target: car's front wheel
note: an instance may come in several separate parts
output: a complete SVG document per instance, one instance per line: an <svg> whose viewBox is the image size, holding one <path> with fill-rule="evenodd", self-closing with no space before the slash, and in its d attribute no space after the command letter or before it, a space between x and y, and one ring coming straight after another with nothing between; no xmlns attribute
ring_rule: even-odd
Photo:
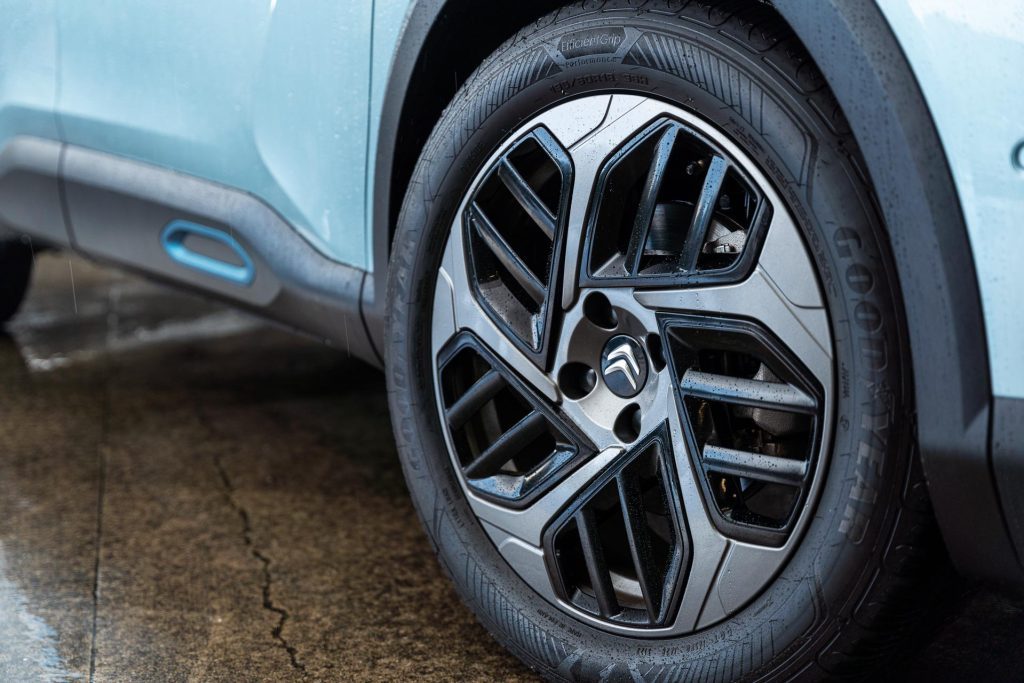
<svg viewBox="0 0 1024 683"><path fill-rule="evenodd" d="M402 211L391 266L387 361L392 413L409 487L441 560L467 603L495 636L544 676L569 679L728 680L749 677L816 677L862 670L902 641L928 588L933 532L912 442L912 389L888 243L841 115L812 65L770 8L754 4L734 15L675 3L647 3L641 11L621 2L563 10L524 30L482 65L447 110L421 156Z"/></svg>

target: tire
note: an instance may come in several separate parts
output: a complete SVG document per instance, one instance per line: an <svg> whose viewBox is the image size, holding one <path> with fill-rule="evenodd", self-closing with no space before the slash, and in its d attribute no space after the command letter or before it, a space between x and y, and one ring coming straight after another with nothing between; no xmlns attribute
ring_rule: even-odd
<svg viewBox="0 0 1024 683"><path fill-rule="evenodd" d="M10 239L0 239L0 324L6 323L16 314L26 294L33 266L33 254L30 246L20 240Z"/></svg>
<svg viewBox="0 0 1024 683"><path fill-rule="evenodd" d="M540 674L551 680L815 680L865 674L906 646L945 585L946 560L933 523L913 438L913 392L901 303L889 244L852 137L830 92L803 49L770 7L756 3L617 2L573 4L520 31L479 67L446 110L420 156L400 216L389 270L386 369L394 429L409 489L441 563L469 607L495 638ZM793 533L793 550L757 593L722 618L680 635L652 636L605 626L553 604L497 550L494 531L480 522L449 449L434 361L435 294L452 228L466 195L498 150L533 117L587 95L632 93L680 107L741 149L790 211L820 283L832 344L834 381L821 394L832 407L831 427L822 434L817 487L806 499L806 523ZM675 461L685 498L685 459ZM689 546L691 569L701 548ZM675 548L694 542L682 533Z"/></svg>

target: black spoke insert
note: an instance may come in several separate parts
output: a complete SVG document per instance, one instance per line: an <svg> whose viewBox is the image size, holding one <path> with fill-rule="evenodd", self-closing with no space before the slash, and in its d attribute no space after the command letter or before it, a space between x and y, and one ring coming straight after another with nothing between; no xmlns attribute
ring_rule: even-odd
<svg viewBox="0 0 1024 683"><path fill-rule="evenodd" d="M681 419L697 471L702 474L702 489L713 520L723 534L739 540L768 545L784 544L807 493L821 436L823 402L820 388L792 355L767 332L751 322L691 316L666 316L662 318L663 337L676 388Z"/></svg>
<svg viewBox="0 0 1024 683"><path fill-rule="evenodd" d="M559 596L579 609L607 621L639 627L659 627L670 623L677 608L690 557L690 543L685 527L667 430L663 427L653 433L594 482L546 531L544 541L549 570Z"/></svg>
<svg viewBox="0 0 1024 683"><path fill-rule="evenodd" d="M753 264L758 244L771 217L771 207L736 164L714 143L676 120L662 119L638 134L613 155L599 175L594 195L596 199L589 221L584 259L584 285L630 286L740 281Z"/></svg>
<svg viewBox="0 0 1024 683"><path fill-rule="evenodd" d="M438 356L444 416L456 455L469 486L484 496L512 506L523 505L558 478L578 456L587 457L593 453L593 448L585 438L570 427L544 400L520 380L470 333L464 332L454 338Z"/></svg>
<svg viewBox="0 0 1024 683"><path fill-rule="evenodd" d="M470 279L476 296L487 313L522 350L538 361L545 357L552 311L550 301L558 283L564 230L572 179L572 165L567 153L544 128L537 128L518 141L488 169L481 184L471 199L464 216Z"/></svg>

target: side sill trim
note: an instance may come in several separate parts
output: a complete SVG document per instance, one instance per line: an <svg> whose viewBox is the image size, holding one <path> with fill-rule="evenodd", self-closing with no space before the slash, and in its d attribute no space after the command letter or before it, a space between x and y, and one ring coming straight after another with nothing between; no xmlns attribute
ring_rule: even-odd
<svg viewBox="0 0 1024 683"><path fill-rule="evenodd" d="M330 260L310 245L276 211L251 194L216 183L130 159L45 140L18 137L0 151L0 198L16 192L28 181L42 188L17 208L21 217L60 215L62 203L68 217L57 232L52 223L43 224L30 220L12 221L0 214L15 230L61 245L68 245L85 256L131 270L149 278L214 297L314 337L376 366L381 364L371 344L360 312L360 298L367 271ZM228 238L227 248L246 254L246 286L172 257L164 245L165 229L181 222L203 226ZM4 166L4 159L24 159L31 151L29 173L18 170L26 164Z"/></svg>

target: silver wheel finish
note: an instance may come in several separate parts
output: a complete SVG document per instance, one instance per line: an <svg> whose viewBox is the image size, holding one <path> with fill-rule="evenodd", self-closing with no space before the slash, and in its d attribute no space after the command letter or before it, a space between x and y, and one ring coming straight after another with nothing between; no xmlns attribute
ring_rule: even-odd
<svg viewBox="0 0 1024 683"><path fill-rule="evenodd" d="M466 482L449 428L442 430L463 490L475 515L509 565L542 597L583 622L611 632L642 637L681 635L715 624L742 609L771 582L796 547L812 516L827 464L834 408L832 339L824 299L810 255L783 201L751 160L723 134L698 117L655 99L619 94L590 96L557 106L524 125L494 153L467 192L451 230L442 259L434 297L431 335L438 413L446 414L439 378L438 353L460 331L468 330L592 442L595 454L557 474L554 483L524 506L511 506L479 494ZM823 390L822 415L807 492L782 545L759 544L732 538L716 526L698 480L705 475L696 469L675 394L676 386L670 365L649 368L646 381L635 396L623 398L610 391L600 376L586 395L571 399L559 385L557 371L570 361L596 366L607 338L626 333L644 343L641 333L662 334L659 315L685 314L755 320L803 364ZM713 285L580 287L584 240L599 174L622 144L654 122L668 117L712 140L747 176L774 210L755 265L741 282ZM614 622L578 608L558 593L545 557L544 532L552 521L637 441L667 422L678 490L692 555L672 622L653 628ZM541 126L567 151L572 163L572 186L568 204L561 281L549 364L543 369L517 346L474 296L463 222L467 206L488 172L518 140ZM595 292L604 296L617 315L613 329L595 327L584 310L587 296ZM638 436L627 444L615 430L616 417L633 404L640 410Z"/></svg>

